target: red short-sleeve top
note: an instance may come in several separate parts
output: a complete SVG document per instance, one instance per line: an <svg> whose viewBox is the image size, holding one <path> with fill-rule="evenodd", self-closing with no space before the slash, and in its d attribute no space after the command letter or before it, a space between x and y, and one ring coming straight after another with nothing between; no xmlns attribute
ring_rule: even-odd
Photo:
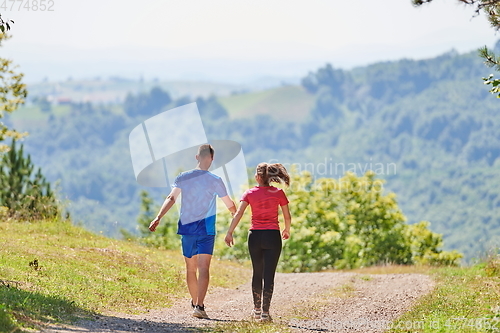
<svg viewBox="0 0 500 333"><path fill-rule="evenodd" d="M255 186L244 193L240 201L245 201L251 206L252 214L251 225L250 230L280 230L278 219L278 206L283 206L288 204L289 202L283 190L272 186Z"/></svg>

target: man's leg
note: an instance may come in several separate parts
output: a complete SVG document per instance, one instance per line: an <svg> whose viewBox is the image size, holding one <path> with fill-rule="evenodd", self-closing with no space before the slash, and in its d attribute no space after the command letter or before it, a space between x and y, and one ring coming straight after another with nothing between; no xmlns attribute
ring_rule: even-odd
<svg viewBox="0 0 500 333"><path fill-rule="evenodd" d="M197 265L199 276L198 274L197 287L197 300L194 305L198 305L202 306L204 305L204 301L208 288L210 276L210 272L209 271L212 255L208 254L197 254Z"/></svg>
<svg viewBox="0 0 500 333"><path fill-rule="evenodd" d="M198 285L197 273L198 267L198 255L195 255L190 258L184 257L186 265L186 278L188 289L192 299L194 305L199 304L197 303Z"/></svg>

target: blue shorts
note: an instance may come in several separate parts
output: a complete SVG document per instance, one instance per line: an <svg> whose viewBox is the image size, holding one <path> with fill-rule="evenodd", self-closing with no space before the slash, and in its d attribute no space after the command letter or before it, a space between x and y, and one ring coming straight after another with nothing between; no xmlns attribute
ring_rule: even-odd
<svg viewBox="0 0 500 333"><path fill-rule="evenodd" d="M215 235L182 235L182 252L185 257L190 258L195 255L200 254L208 254L212 255L214 249Z"/></svg>

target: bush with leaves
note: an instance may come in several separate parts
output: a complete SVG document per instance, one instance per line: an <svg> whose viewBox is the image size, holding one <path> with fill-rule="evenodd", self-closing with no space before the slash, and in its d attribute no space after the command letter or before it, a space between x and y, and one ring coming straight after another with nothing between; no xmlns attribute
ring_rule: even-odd
<svg viewBox="0 0 500 333"><path fill-rule="evenodd" d="M25 156L23 149L23 145L16 147L16 141L13 139L9 151L1 156L0 165L0 206L6 207L7 211L3 214L10 217L27 219L50 218L60 216L61 211L61 207L59 202L49 183L42 174L39 167L35 173L35 169L29 154Z"/></svg>
<svg viewBox="0 0 500 333"><path fill-rule="evenodd" d="M462 255L455 251L451 252L441 251L442 236L433 232L428 229L428 222L421 222L415 225L407 225L405 216L398 207L394 193L383 194L383 180L376 179L373 171L369 171L363 176L359 177L352 173L348 173L340 179L324 178L313 180L309 173L293 174L290 188L286 190L290 202L289 206L292 217L292 230L290 239L284 242L282 257L279 263L279 270L286 272L294 272L317 271L335 268L355 268L381 264L414 264L419 263L434 264L457 265ZM218 249L224 258L247 259L246 238L250 216L242 218L242 223L236 230L234 236L236 245L232 248L223 247L218 241ZM226 213L221 215L219 226L221 234L225 234L222 226L228 225L223 219L229 219Z"/></svg>
<svg viewBox="0 0 500 333"><path fill-rule="evenodd" d="M140 235L139 241L146 245L160 248L171 249L179 249L180 238L177 234L177 224L178 218L175 213L175 208L171 209L162 219L155 232L149 231L149 226L151 222L159 212L160 206L154 204L153 200L149 195L147 191L143 190L140 194L141 198L141 211L137 219ZM122 233L125 238L132 238L133 236L122 230Z"/></svg>
<svg viewBox="0 0 500 333"><path fill-rule="evenodd" d="M0 120L4 117L6 113L13 113L18 107L24 103L27 93L26 85L22 83L23 73L15 73L12 61L8 59L0 58ZM4 123L0 121L0 148L0 152L8 150L8 146L2 143L1 142L2 141L7 138L19 139L26 135L26 133L20 133L12 129L7 127ZM3 21L0 15L0 45L10 37L5 34L10 28L9 22L14 23L11 21Z"/></svg>

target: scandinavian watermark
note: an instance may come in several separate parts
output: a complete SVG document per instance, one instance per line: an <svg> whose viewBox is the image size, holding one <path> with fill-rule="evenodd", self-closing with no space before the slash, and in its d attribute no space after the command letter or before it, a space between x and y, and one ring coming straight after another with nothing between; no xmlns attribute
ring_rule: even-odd
<svg viewBox="0 0 500 333"><path fill-rule="evenodd" d="M371 157L368 162L351 162L347 163L343 162L336 162L330 157L325 157L322 162L316 163L308 162L304 163L294 162L295 163L279 162L282 164L289 170L293 170L296 172L300 173L304 171L308 172L314 177L326 177L343 176L347 171L358 175L363 175L368 171L372 171L377 175L387 176L397 174L397 167L396 163L389 163L375 162ZM277 163L280 161L273 159L268 162L271 163Z"/></svg>
<svg viewBox="0 0 500 333"><path fill-rule="evenodd" d="M381 193L384 189L384 180L375 178L371 180L363 176L370 171L377 176L388 176L397 174L397 167L396 163L388 163L374 162L370 157L370 161L361 163L357 162L351 162L347 163L341 162L334 162L332 158L325 157L323 161L318 163L307 162L301 163L296 162L292 163L280 162L288 170L298 174L308 173L311 177L311 183L292 182L289 187L295 191L321 191L326 193L331 192L372 192ZM350 173L360 177L354 180L344 177ZM272 159L267 163L279 163L277 159Z"/></svg>

